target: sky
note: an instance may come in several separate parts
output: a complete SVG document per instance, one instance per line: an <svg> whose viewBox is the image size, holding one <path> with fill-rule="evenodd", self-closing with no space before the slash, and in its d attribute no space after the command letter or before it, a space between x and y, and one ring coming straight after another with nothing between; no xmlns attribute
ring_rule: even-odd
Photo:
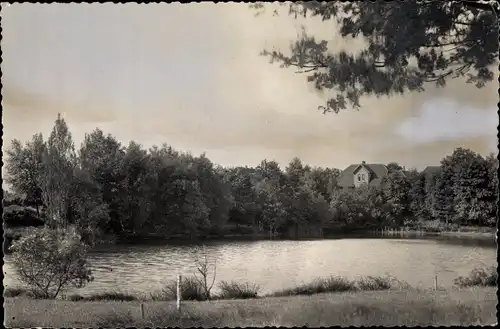
<svg viewBox="0 0 500 329"><path fill-rule="evenodd" d="M2 10L2 63L3 149L9 148L11 139L26 141L39 131L48 136L59 112L63 114L78 148L85 134L98 127L126 144L132 139L146 147L167 143L177 149L198 154L205 152L212 161L225 166L256 165L263 159L275 160L283 167L296 155L309 165L342 168L363 161L374 163L397 162L407 167L423 168L428 165L438 165L440 160L458 147L466 147L485 155L497 151L497 82L480 89L459 80L450 81L446 88L428 87L425 92L390 98L362 98L360 111L349 109L337 114L322 114L316 107L323 104L326 96L318 93L306 80L305 76L269 63L268 59L259 55L261 50L276 47L285 51L304 25L308 32L328 40L331 49L358 49L363 41L343 39L335 33L335 24L314 19L306 20L268 14L258 16L244 4L187 4L14 4Z"/></svg>

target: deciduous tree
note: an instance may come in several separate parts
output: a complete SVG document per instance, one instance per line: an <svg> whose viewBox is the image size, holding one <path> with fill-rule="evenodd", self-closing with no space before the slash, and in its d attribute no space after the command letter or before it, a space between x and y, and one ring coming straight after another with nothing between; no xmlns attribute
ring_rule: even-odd
<svg viewBox="0 0 500 329"><path fill-rule="evenodd" d="M280 4L288 7L288 14L292 17L318 18L327 21L333 20L336 24L336 30L332 30L332 35L344 38L362 38L365 42L365 47L356 53L333 49L327 40L318 39L304 30L302 36L291 44L291 53L285 53L280 50L264 50L262 54L284 67L297 67L318 90L333 90L338 93L318 108L325 112L337 112L350 106L360 108L360 98L364 96L390 96L423 90L429 82L443 87L447 80L463 76L467 82L480 87L493 80L494 65L498 59L498 5L472 1L407 1L403 2L385 1L346 2L334 1L326 2L302 1ZM259 3L250 5L257 10L265 9L268 4ZM275 12L284 13L279 8Z"/></svg>

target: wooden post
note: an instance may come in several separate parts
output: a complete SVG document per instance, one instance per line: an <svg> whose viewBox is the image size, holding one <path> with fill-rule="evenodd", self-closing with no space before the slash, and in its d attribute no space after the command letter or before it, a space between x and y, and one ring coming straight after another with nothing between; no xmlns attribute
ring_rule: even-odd
<svg viewBox="0 0 500 329"><path fill-rule="evenodd" d="M435 286L435 290L438 290L438 278L436 274L435 276L435 281L434 279Z"/></svg>
<svg viewBox="0 0 500 329"><path fill-rule="evenodd" d="M144 305L142 302L140 306L141 308L141 318L144 319Z"/></svg>
<svg viewBox="0 0 500 329"><path fill-rule="evenodd" d="M178 275L177 280L177 309L180 313L181 307L181 288L182 276L180 275Z"/></svg>

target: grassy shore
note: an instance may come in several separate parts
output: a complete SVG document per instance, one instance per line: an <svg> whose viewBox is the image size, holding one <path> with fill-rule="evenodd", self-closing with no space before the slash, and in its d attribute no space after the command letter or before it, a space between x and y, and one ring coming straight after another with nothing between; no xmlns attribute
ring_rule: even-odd
<svg viewBox="0 0 500 329"><path fill-rule="evenodd" d="M143 302L144 310L144 319L141 315L141 301L121 302L111 301L89 302L76 302L57 300L37 300L18 297L5 299L5 325L9 327L132 327L158 326L167 327L278 326L314 326L351 325L356 326L375 325L386 326L405 325L409 326L422 325L493 325L496 321L496 287L476 287L448 291L412 290L363 291L353 292L316 294L309 296L271 297L243 300L221 300L201 302L184 302L180 313L176 311L174 302Z"/></svg>

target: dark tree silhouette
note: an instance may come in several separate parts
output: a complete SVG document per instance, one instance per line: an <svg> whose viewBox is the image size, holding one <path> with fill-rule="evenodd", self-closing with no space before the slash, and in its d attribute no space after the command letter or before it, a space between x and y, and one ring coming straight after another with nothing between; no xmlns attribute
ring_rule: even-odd
<svg viewBox="0 0 500 329"><path fill-rule="evenodd" d="M345 37L364 37L367 46L355 55L342 51L336 51L329 46L327 40L318 40L304 30L300 39L292 42L291 53L286 54L278 50L265 50L261 53L270 58L271 63L277 62L283 67L296 66L318 90L334 90L338 93L319 108L324 112L338 112L349 105L357 109L360 105L359 101L361 96L391 96L408 92L423 91L427 83L434 83L438 86L444 86L447 80L460 77L480 88L493 79L493 64L497 63L498 53L498 33L497 4L472 1L410 1L318 2L312 1L279 4L288 7L288 14L296 18L301 15L305 17L320 17L323 21L335 19L339 30L331 33ZM261 10L265 9L263 2L250 5L252 9Z"/></svg>

